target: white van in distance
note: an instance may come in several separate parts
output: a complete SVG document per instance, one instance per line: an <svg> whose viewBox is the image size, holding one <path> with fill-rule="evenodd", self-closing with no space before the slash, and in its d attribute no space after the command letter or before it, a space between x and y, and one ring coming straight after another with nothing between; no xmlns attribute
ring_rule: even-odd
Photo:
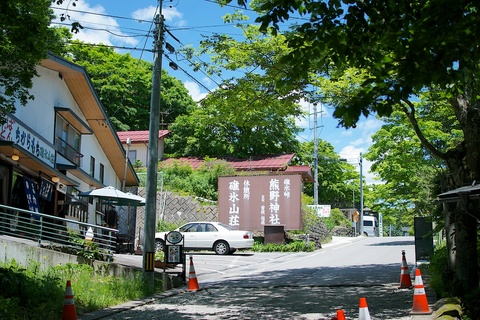
<svg viewBox="0 0 480 320"><path fill-rule="evenodd" d="M379 233L378 226L378 220L376 217L372 216L364 216L363 219L363 235L368 236L379 236L378 231Z"/></svg>

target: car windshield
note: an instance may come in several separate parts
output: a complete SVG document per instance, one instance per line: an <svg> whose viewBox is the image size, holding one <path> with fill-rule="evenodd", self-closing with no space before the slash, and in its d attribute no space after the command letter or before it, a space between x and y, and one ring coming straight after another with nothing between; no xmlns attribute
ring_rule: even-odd
<svg viewBox="0 0 480 320"><path fill-rule="evenodd" d="M206 223L189 223L179 228L180 233L181 232L213 232L218 231L214 224ZM218 224L218 226L222 227L227 230L230 231L236 230L236 229L229 225L221 223L216 223Z"/></svg>
<svg viewBox="0 0 480 320"><path fill-rule="evenodd" d="M179 228L179 231L182 232L196 232L197 230L197 228L198 224L188 224L186 225L185 225Z"/></svg>

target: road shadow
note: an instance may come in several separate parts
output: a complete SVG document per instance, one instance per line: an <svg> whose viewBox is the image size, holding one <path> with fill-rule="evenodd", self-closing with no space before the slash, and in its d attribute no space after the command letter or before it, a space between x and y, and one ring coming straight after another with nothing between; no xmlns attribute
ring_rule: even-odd
<svg viewBox="0 0 480 320"><path fill-rule="evenodd" d="M402 241L398 241L388 242L381 243L367 244L369 246L406 246L415 245L415 241L413 240L406 240Z"/></svg>
<svg viewBox="0 0 480 320"><path fill-rule="evenodd" d="M223 279L217 282L204 283L198 278L200 291L187 292L164 298L157 298L154 302L139 309L122 313L121 317L108 319L273 319L294 319L298 320L309 319L332 319L338 309L344 310L348 319L358 318L359 298L363 297L367 299L370 315L376 319L398 319L409 316L413 301L413 289L399 289L396 281L399 281L401 268L398 264L384 265L374 265L312 268L301 268L286 270L267 271L230 279Z"/></svg>
<svg viewBox="0 0 480 320"><path fill-rule="evenodd" d="M236 251L235 253L226 255L217 255L217 254L213 252L193 251L184 252L184 254L187 256L196 256L194 255L201 256L217 256L222 257L222 256L226 257L239 256L253 256L254 254L254 252L242 252Z"/></svg>

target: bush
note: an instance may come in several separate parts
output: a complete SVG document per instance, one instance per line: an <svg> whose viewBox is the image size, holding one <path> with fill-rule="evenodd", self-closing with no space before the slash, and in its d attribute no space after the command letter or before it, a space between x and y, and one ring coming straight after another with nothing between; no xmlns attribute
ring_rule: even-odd
<svg viewBox="0 0 480 320"><path fill-rule="evenodd" d="M256 240L252 249L253 251L258 252L311 252L315 250L315 244L311 241L308 245L303 241L294 241L290 243L284 244L276 244L272 243L264 244L263 242Z"/></svg>
<svg viewBox="0 0 480 320"><path fill-rule="evenodd" d="M177 224L170 222L169 222L162 220L158 220L156 228L156 232L166 232L174 230L179 227Z"/></svg>
<svg viewBox="0 0 480 320"><path fill-rule="evenodd" d="M448 262L447 249L445 245L441 247L437 247L432 257L427 271L431 278L430 283L431 286L434 290L439 298L449 297L452 290L452 273L448 269Z"/></svg>
<svg viewBox="0 0 480 320"><path fill-rule="evenodd" d="M448 269L448 251L445 245L437 247L428 267L428 273L431 277L430 284L439 298L443 298L452 297L453 287L453 272ZM461 296L462 306L465 314L471 319L479 319L480 315L480 306L477 301L480 301L480 288L476 288L473 292L467 293L462 297Z"/></svg>
<svg viewBox="0 0 480 320"><path fill-rule="evenodd" d="M350 223L341 210L337 208L331 210L330 216L328 217L323 218L323 220L329 231L336 227L346 227L350 228Z"/></svg>

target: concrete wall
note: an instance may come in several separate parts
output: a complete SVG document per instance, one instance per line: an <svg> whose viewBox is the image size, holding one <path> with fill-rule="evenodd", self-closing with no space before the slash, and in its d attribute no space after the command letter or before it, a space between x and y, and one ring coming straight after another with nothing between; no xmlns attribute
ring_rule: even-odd
<svg viewBox="0 0 480 320"><path fill-rule="evenodd" d="M41 271L53 266L70 263L87 263L84 259L75 255L68 254L46 249L34 246L34 242L24 243L19 241L29 242L30 241L20 239L10 240L8 236L0 236L0 262L7 262L13 259L20 265L26 267L34 261L39 263ZM139 268L123 266L113 263L108 263L94 260L93 265L96 270L100 268L105 271L108 270L111 275L119 276L123 276L137 272L142 272Z"/></svg>

